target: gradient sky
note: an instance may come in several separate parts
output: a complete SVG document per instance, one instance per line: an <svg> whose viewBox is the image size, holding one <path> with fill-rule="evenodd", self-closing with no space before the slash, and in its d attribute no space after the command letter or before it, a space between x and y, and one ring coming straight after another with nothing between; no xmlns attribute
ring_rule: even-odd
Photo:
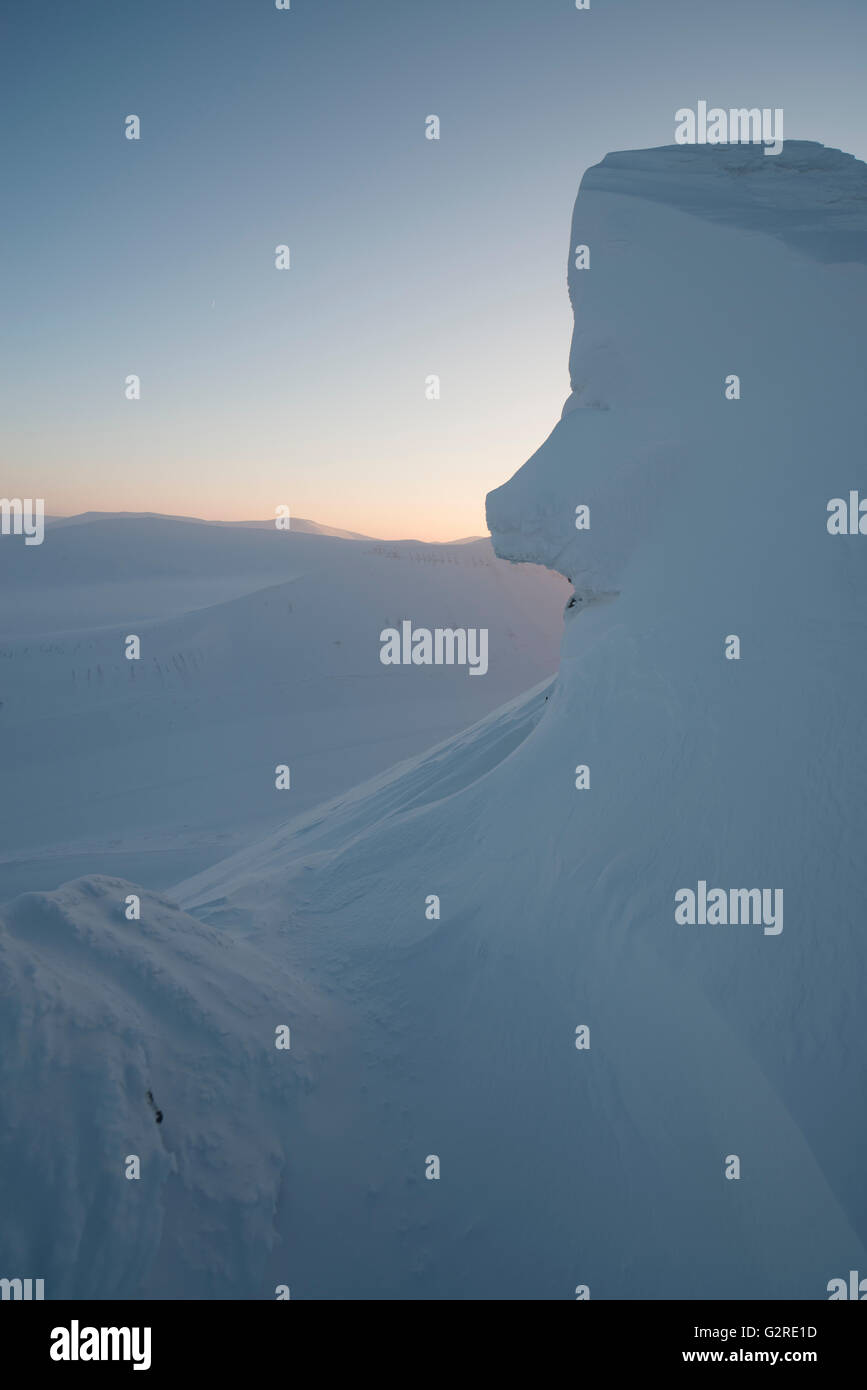
<svg viewBox="0 0 867 1390"><path fill-rule="evenodd" d="M485 531L484 495L511 475L551 432L568 391L567 354L572 325L565 285L570 215L582 172L611 150L673 143L675 110L706 98L712 105L784 107L786 137L816 140L867 157L867 114L862 96L867 10L865 0L606 0L578 13L572 0L296 0L285 13L268 0L34 0L3 8L0 37L3 120L3 321L0 397L4 427L0 496L44 496L48 513L148 509L216 518L266 517L287 502L294 514L378 535L444 539ZM122 387L129 372L142 377L142 401L126 402ZM424 120L432 112L443 122L440 142L424 139ZM291 246L292 270L273 268L277 243ZM425 400L427 374L441 375L442 400ZM141 141L124 139L124 118L141 117Z"/></svg>

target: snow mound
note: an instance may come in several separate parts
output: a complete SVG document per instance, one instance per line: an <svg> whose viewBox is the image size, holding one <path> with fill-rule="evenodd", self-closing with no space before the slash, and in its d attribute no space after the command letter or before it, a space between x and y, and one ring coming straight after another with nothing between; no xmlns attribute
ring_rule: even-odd
<svg viewBox="0 0 867 1390"><path fill-rule="evenodd" d="M255 1287L275 1234L293 1104L309 1075L317 1029L330 1014L310 989L297 986L276 963L263 961L254 949L190 918L163 899L115 878L93 877L71 882L56 892L25 894L7 907L0 929L0 1109L0 1164L5 1192L16 1194L4 1212L2 1253L5 1270L33 1270L46 1279L46 1297L188 1297L186 1278L194 1278L198 1297L225 1297L228 1289ZM275 1027L306 1019L305 1038L294 1052L275 1049ZM141 897L141 920L125 919L125 898L133 892ZM140 1157L141 1179L125 1177L128 1157Z"/></svg>

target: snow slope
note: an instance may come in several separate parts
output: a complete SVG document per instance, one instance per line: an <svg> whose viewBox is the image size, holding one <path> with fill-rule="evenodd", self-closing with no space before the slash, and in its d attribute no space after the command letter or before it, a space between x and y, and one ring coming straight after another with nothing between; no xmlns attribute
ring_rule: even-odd
<svg viewBox="0 0 867 1390"><path fill-rule="evenodd" d="M225 528L164 518L108 518L50 530L42 547L0 546L7 581L0 619L52 623L52 631L0 638L0 724L6 745L0 816L0 901L23 888L52 888L69 876L96 869L163 885L227 854L233 846L304 809L468 724L555 669L568 586L537 567L515 568L494 558L489 540L454 546L333 539L325 536ZM381 665L379 631L406 616L421 624L489 627L490 666L484 678L468 679L466 668L428 668L422 686ZM274 768L284 762L292 769L292 791L275 790ZM142 639L141 661L127 661L123 639L132 632Z"/></svg>
<svg viewBox="0 0 867 1390"><path fill-rule="evenodd" d="M73 1170L57 1180L50 1145L22 1105L17 1139L0 1154L0 1170L26 1147L30 1211L63 1209L72 1231L61 1255L31 1244L26 1206L3 1235L19 1266L42 1262L55 1288L131 1296L183 1280L182 1296L269 1298L283 1281L297 1298L568 1299L585 1283L594 1298L825 1298L828 1280L866 1266L867 1203L859 1169L865 1143L863 792L867 775L861 716L867 666L864 537L829 537L825 504L861 482L864 419L860 381L867 288L863 264L839 256L838 228L864 233L867 168L819 146L791 142L772 160L760 148L644 151L608 158L583 181L570 240L592 245L592 271L569 270L576 320L571 399L548 441L487 504L498 554L549 566L574 581L558 676L457 736L317 808L154 900L160 960L145 1019L139 982L157 952L148 927L113 925L126 884L86 881L12 903L1 942L26 1000L0 1051L4 1096L38 1015L41 1065L89 1046L87 1125L69 1100L57 1103ZM156 1143L139 1092L160 1061L161 1143L183 1163L183 1203L155 1161L148 1211L172 1233L141 1248L133 1197L116 1197L112 1164L138 1119ZM703 879L711 885L784 888L786 920L779 936L753 926L678 926L674 893ZM283 1020L293 1027L289 1066L275 1077L267 1036ZM225 1114L236 1095L252 1140L231 1176L236 1136ZM92 997L50 984L94 963ZM762 211L779 205L803 235L792 245ZM240 1006L221 995L227 963L238 970ZM215 994L194 1007L186 1003L204 971ZM724 377L740 374L742 399L724 400ZM575 505L591 506L591 530L574 530ZM186 1161L192 1150L220 1171L203 1175ZM242 1193L252 1194L249 1229L237 1219ZM729 635L741 636L740 661L723 657ZM591 788L575 790L577 764L590 766ZM439 1181L424 1179L430 1154L441 1158ZM729 1155L740 1157L740 1180L723 1177ZM590 1026L591 1049L575 1049L580 1024ZM425 915L428 895L440 896L441 917ZM133 1067L127 1098L118 1076L124 1062ZM253 999L254 1031L237 1015ZM76 1169L103 1173L83 1189ZM77 1060L68 1087L80 1099Z"/></svg>

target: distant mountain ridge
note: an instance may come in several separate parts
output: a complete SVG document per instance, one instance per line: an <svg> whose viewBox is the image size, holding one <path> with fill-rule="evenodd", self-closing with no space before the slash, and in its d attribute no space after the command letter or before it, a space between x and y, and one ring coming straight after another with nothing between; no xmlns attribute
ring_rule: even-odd
<svg viewBox="0 0 867 1390"><path fill-rule="evenodd" d="M45 516L45 525L54 528L106 520L149 519L165 521L188 522L208 526L250 529L275 529L275 519L216 520L183 515L146 511L88 511L67 516L53 515ZM332 526L305 518L292 516L288 530L300 533L320 535L349 540L378 540L389 539ZM393 543L446 544L465 544L487 538L479 534L442 542L430 541L421 541L413 537L403 537Z"/></svg>

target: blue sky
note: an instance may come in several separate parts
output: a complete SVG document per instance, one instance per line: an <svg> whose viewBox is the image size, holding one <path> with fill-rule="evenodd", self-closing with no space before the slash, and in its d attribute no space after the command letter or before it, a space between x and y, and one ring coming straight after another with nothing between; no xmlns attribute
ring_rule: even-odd
<svg viewBox="0 0 867 1390"><path fill-rule="evenodd" d="M867 157L867 117L862 95L867 9L862 0L594 0L588 13L566 0L296 0L286 13L267 0L51 0L4 10L2 25L4 323L0 399L5 422L0 495L45 497L47 511L154 510L227 518L271 515L278 502L320 521L384 535L441 539L484 531L484 494L510 476L554 426L566 394L570 315L565 285L570 213L582 172L611 150L673 143L675 109L697 103L783 107L786 137L818 140ZM124 139L124 119L133 112L142 119L141 141ZM424 139L425 116L441 117L441 141ZM139 374L143 399L126 401L124 379ZM291 247L292 269L274 269L274 247ZM442 399L425 400L425 377L440 375Z"/></svg>

